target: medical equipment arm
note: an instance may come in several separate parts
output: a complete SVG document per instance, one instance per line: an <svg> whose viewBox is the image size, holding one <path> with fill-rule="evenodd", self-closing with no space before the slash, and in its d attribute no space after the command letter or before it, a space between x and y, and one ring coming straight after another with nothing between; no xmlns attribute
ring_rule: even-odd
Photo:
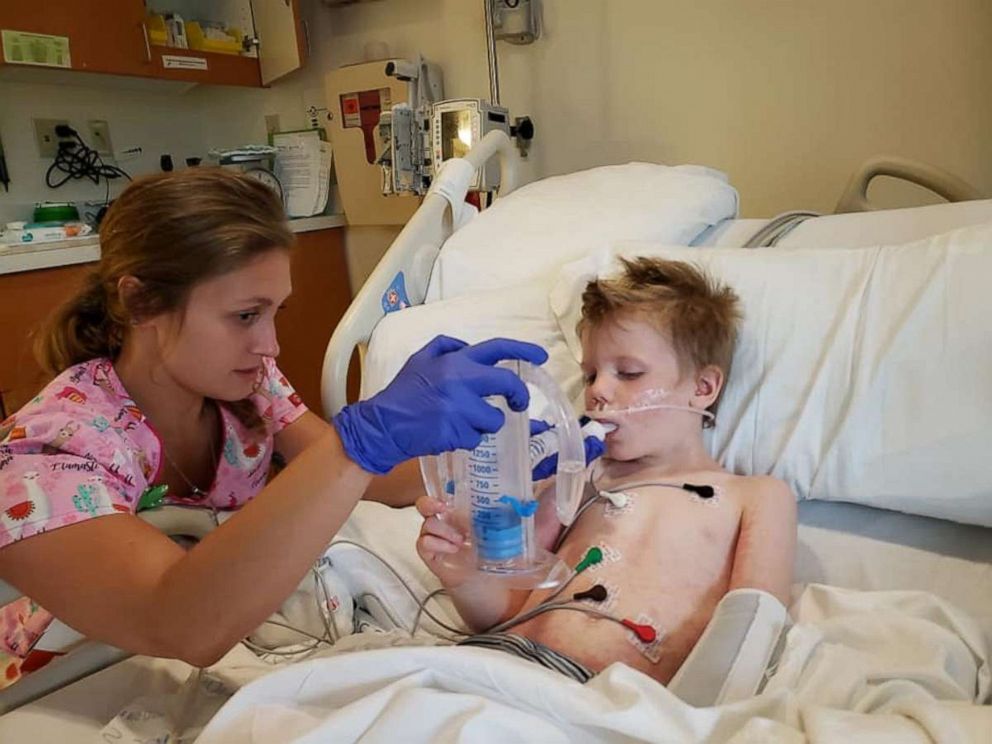
<svg viewBox="0 0 992 744"><path fill-rule="evenodd" d="M740 530L737 540L729 590L745 588L762 590L771 594L784 604L789 605L797 537L797 511L795 497L785 483L772 477L751 478L744 495Z"/></svg>
<svg viewBox="0 0 992 744"><path fill-rule="evenodd" d="M374 328L384 315L381 300L399 273L403 273L409 299L413 305L423 304L431 271L442 244L453 233L452 204L464 202L468 184L460 181L450 193L440 187L431 191L363 285L335 330L324 357L321 392L325 417L333 416L347 404L346 385L348 368L354 351L358 349L359 361L363 361L365 350ZM516 170L519 159L512 141L503 132L491 132L469 151L464 159L476 170L493 157L499 157L501 172L500 198L508 194L516 187Z"/></svg>

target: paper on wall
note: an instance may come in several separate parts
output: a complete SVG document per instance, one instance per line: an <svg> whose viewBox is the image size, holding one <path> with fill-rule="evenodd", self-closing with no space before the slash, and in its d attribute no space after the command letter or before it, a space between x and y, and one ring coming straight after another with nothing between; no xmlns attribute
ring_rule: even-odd
<svg viewBox="0 0 992 744"><path fill-rule="evenodd" d="M330 144L321 140L317 131L282 133L273 135L273 144L278 150L275 165L275 172L283 188L284 204L288 217L307 217L322 212L326 205L328 196L331 158Z"/></svg>

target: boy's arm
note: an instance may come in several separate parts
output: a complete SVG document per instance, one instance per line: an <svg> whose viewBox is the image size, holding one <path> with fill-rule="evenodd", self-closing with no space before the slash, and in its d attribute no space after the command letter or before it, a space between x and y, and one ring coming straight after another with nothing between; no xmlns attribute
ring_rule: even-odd
<svg viewBox="0 0 992 744"><path fill-rule="evenodd" d="M786 483L771 477L752 478L746 493L729 589L752 588L768 591L788 607L790 599L797 534L796 500Z"/></svg>
<svg viewBox="0 0 992 744"><path fill-rule="evenodd" d="M417 543L417 552L429 569L439 580L451 598L460 616L473 631L485 630L502 621L514 617L529 595L529 591L512 590L503 583L475 570L463 560L449 562L449 558L463 549L464 535L468 533L468 525L458 523L465 516L449 510L442 502L423 496L415 505L425 519Z"/></svg>
<svg viewBox="0 0 992 744"><path fill-rule="evenodd" d="M472 631L480 632L515 616L521 609L530 593L529 591L510 589L503 584L482 574L468 578L463 584L455 588L448 588L448 593L456 609L463 620Z"/></svg>
<svg viewBox="0 0 992 744"><path fill-rule="evenodd" d="M475 631L481 631L517 615L529 596L531 591L508 589L499 582L481 575L470 577L462 585L447 591L463 620ZM555 478L551 477L534 484L534 497L540 501L535 517L535 541L538 547L551 552L563 528L558 520L555 502Z"/></svg>

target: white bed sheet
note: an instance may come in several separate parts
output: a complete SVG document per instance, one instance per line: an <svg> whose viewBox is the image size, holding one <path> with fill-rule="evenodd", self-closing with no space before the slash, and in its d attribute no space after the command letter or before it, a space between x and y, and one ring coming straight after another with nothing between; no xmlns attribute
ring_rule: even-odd
<svg viewBox="0 0 992 744"><path fill-rule="evenodd" d="M389 648L359 655L341 654L286 668L242 689L213 719L201 738L202 744L327 741L469 743L519 741L610 744L633 741L726 744L776 743L847 744L854 740L888 744L983 744L992 723L992 707L976 705L987 701L990 682L987 649L971 620L932 596L909 592L863 593L814 585L804 593L782 654L762 695L716 707L692 707L642 673L615 663L584 685L540 666L494 650L474 648Z"/></svg>

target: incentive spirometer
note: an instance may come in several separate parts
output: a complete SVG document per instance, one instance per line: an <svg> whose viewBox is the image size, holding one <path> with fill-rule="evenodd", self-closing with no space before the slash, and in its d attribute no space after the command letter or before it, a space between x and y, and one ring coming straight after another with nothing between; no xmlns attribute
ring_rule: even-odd
<svg viewBox="0 0 992 744"><path fill-rule="evenodd" d="M529 418L534 417L552 424L558 437L558 467L552 493L543 494L542 499L553 499L554 517L564 526L572 523L581 500L584 480L585 454L579 426L563 393L550 375L542 369L523 361L506 361L499 364L519 375L531 392L531 409L521 412L512 411L501 396L494 396L486 401L503 412L506 422L497 433L485 434L474 450L461 450L419 460L428 495L449 505L446 516L469 537L460 552L442 559L449 567L466 571L476 571L515 588L555 587L567 580L571 571L555 554L540 547L535 538L535 523L540 504L534 493L529 448Z"/></svg>

